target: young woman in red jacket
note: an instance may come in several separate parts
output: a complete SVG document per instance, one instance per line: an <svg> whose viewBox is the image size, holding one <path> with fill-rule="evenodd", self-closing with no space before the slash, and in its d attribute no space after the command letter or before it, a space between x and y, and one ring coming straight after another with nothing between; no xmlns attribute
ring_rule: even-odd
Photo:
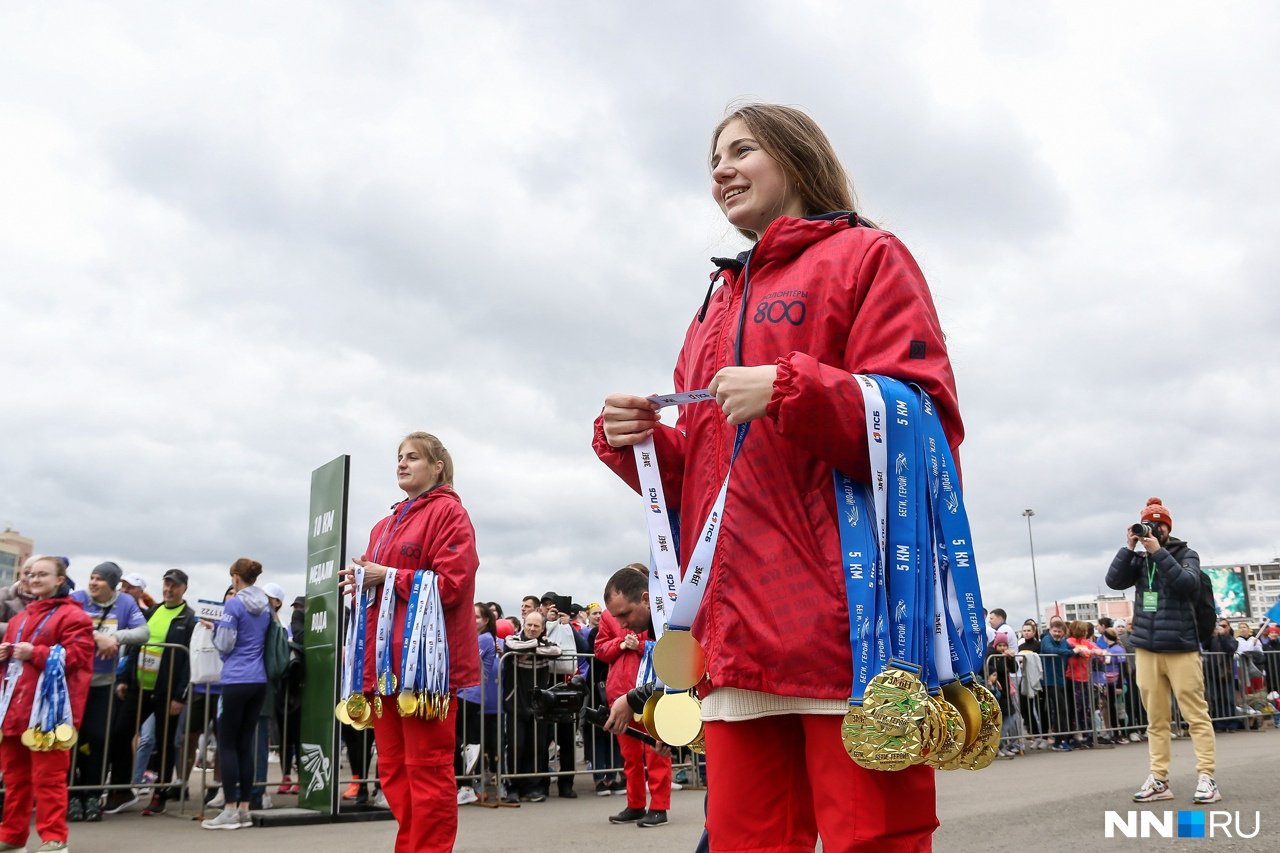
<svg viewBox="0 0 1280 853"><path fill-rule="evenodd" d="M690 323L675 369L675 391L709 389L716 401L682 405L675 427L660 424L657 405L636 394L610 394L595 429L595 452L634 489L639 485L631 446L652 435L669 506L681 513L681 564L685 566L726 473L737 424L752 422L732 475L717 552L693 633L707 653L707 678L701 686L709 791L707 828L714 849L812 850L819 831L826 850L916 851L929 849L936 821L933 770L921 764L893 773L864 770L850 760L841 744L840 723L848 708L852 664L831 468L865 482L870 479L863 401L855 374L881 374L919 385L933 398L954 454L963 434L948 355L931 297L919 267L899 240L854 213L853 187L826 136L806 114L792 108L758 103L736 110L714 129L710 154L711 192L728 220L755 245L736 259L719 259L707 300Z"/></svg>
<svg viewBox="0 0 1280 853"><path fill-rule="evenodd" d="M67 849L68 776L71 752L66 750L35 751L22 744L21 735L28 729L38 680L45 669L51 646L61 645L65 651L65 673L74 727L80 728L93 667L94 643L92 621L79 604L67 597L66 565L56 557L39 556L28 562L27 585L35 600L9 622L0 651L0 664L6 665L11 658L23 664L4 718L0 723L0 768L5 786L3 820L0 824L0 851L25 850L30 828L33 800L36 811L36 829L43 842L38 851L62 851Z"/></svg>
<svg viewBox="0 0 1280 853"><path fill-rule="evenodd" d="M399 672L408 603L418 570L434 571L443 610L449 655L449 693L480 684L480 656L473 602L478 559L472 522L453 488L453 461L437 437L421 431L407 436L399 445L396 472L399 487L407 497L393 506L391 514L374 526L365 555L352 561L364 569L364 588L373 591L367 613L368 639L363 670L363 691L371 696L376 691L377 669L374 638L387 569L395 569L390 658ZM454 702L444 720L399 715L393 697L374 720L381 788L399 824L395 852L452 851L457 829L457 792L453 772L455 739ZM354 566L343 571L343 583L348 590L354 583Z"/></svg>

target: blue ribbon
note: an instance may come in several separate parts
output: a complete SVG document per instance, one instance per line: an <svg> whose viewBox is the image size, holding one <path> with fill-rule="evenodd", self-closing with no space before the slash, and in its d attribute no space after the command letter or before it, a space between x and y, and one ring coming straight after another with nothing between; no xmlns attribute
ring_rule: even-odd
<svg viewBox="0 0 1280 853"><path fill-rule="evenodd" d="M936 456L937 474L933 476L934 466L929 465L934 481L931 485L938 494L937 507L934 517L939 546L938 551L943 569L944 591L948 590L947 577L954 587L961 620L960 626L955 625L948 607L948 624L953 633L953 646L964 646L969 666L956 669L957 674L976 672L986 653L986 636L981 617L982 599L974 560L970 527L962 496L956 467L939 418L928 395L922 393L926 441L931 457Z"/></svg>
<svg viewBox="0 0 1280 853"><path fill-rule="evenodd" d="M414 571L413 584L406 612L402 641L399 692L415 692L420 689L423 669L425 642L419 642L417 649L417 664L412 685L407 682L408 664L413 635L413 626L419 601L423 588L423 571Z"/></svg>
<svg viewBox="0 0 1280 853"><path fill-rule="evenodd" d="M918 437L919 405L915 394L903 383L887 377L875 376L885 400L889 483L885 583L887 593L891 644L895 664L918 672L923 661L924 649L919 591L920 565L926 545L921 541L919 519L921 500L917 467L921 467L921 455Z"/></svg>
<svg viewBox="0 0 1280 853"><path fill-rule="evenodd" d="M881 571L871 499L866 486L858 483L842 472L833 470L837 509L838 527L842 551L842 561L849 615L851 653L853 661L853 677L849 704L860 706L868 680L883 669L886 662L887 630L885 615L885 599L881 590Z"/></svg>

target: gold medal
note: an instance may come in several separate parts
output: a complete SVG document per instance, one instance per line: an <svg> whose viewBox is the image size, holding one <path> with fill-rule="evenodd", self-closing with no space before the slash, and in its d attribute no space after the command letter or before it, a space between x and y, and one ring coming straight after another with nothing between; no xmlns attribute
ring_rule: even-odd
<svg viewBox="0 0 1280 853"><path fill-rule="evenodd" d="M33 728L29 728L23 732L20 739L22 744L30 749L36 750L38 742L38 732Z"/></svg>
<svg viewBox="0 0 1280 853"><path fill-rule="evenodd" d="M969 747L975 742L982 724L983 716L976 699L973 694L958 681L952 681L942 687L943 695L947 702L952 705L959 714L964 726L962 747Z"/></svg>
<svg viewBox="0 0 1280 853"><path fill-rule="evenodd" d="M861 710L861 705L852 705L844 717L841 728L841 738L847 753L853 760L858 761L854 751L861 749L869 734L874 733L874 727L869 726Z"/></svg>
<svg viewBox="0 0 1280 853"><path fill-rule="evenodd" d="M345 725L352 725L352 720L347 711L347 703L345 700L339 702L335 709L335 716L338 721Z"/></svg>
<svg viewBox="0 0 1280 853"><path fill-rule="evenodd" d="M959 765L957 761L963 748L964 722L956 708L940 696L931 696L930 700L940 727L940 736L924 762L938 769L956 769Z"/></svg>
<svg viewBox="0 0 1280 853"><path fill-rule="evenodd" d="M369 703L363 693L354 693L346 700L346 708L347 714L353 723L366 718L370 712Z"/></svg>
<svg viewBox="0 0 1280 853"><path fill-rule="evenodd" d="M52 750L56 744L56 740L53 732L43 732L39 739L40 745L39 747L40 751L47 752Z"/></svg>
<svg viewBox="0 0 1280 853"><path fill-rule="evenodd" d="M654 672L667 687L676 690L690 690L702 679L706 669L706 653L689 630L667 628L654 647L651 656Z"/></svg>
<svg viewBox="0 0 1280 853"><path fill-rule="evenodd" d="M691 692L663 693L656 704L653 716L657 739L671 746L687 746L697 739L702 733L700 701Z"/></svg>
<svg viewBox="0 0 1280 853"><path fill-rule="evenodd" d="M888 668L874 676L868 684L864 694L862 713L875 727L878 732L894 732L910 738L913 734L919 740L920 726L924 719L928 695L917 674L890 664Z"/></svg>
<svg viewBox="0 0 1280 853"><path fill-rule="evenodd" d="M372 704L375 716L380 719L383 713L383 704L381 695L375 694Z"/></svg>
<svg viewBox="0 0 1280 853"><path fill-rule="evenodd" d="M656 737L656 729L654 717L655 712L658 701L661 696L659 692L655 691L645 703L642 714L642 723L649 734Z"/></svg>
<svg viewBox="0 0 1280 853"><path fill-rule="evenodd" d="M411 692L399 692L397 700L398 710L402 717L407 717L411 716L417 711L418 703L415 695Z"/></svg>
<svg viewBox="0 0 1280 853"><path fill-rule="evenodd" d="M76 731L70 724L63 723L56 726L54 732L55 738L59 745L66 743L73 742L76 738Z"/></svg>

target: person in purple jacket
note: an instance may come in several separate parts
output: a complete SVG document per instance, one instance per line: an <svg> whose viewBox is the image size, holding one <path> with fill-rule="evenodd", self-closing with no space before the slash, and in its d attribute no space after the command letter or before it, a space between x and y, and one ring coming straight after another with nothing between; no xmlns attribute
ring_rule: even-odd
<svg viewBox="0 0 1280 853"><path fill-rule="evenodd" d="M497 754L497 734L500 697L498 682L498 644L495 613L482 603L475 603L474 607L480 652L482 684L458 690L457 743L455 754L455 775L459 777L458 804L462 805L476 801L479 797L467 778L470 768L464 759L465 747L483 745L488 771L496 773L498 767ZM483 784L484 778L479 768L474 776ZM485 765L477 763L477 767L482 769Z"/></svg>
<svg viewBox="0 0 1280 853"><path fill-rule="evenodd" d="M217 728L225 805L221 814L201 824L205 829L236 829L251 825L249 806L254 779L253 737L266 695L267 680L264 656L265 638L272 615L267 594L253 585L262 571L261 563L241 557L229 568L234 595L225 605L222 618L214 628L213 642L223 660L221 708Z"/></svg>
<svg viewBox="0 0 1280 853"><path fill-rule="evenodd" d="M93 672L80 735L83 741L80 758L73 764L77 785L96 786L105 784L109 772L112 784L126 784L131 780L133 757L132 747L133 721L120 712L120 706L112 708L121 645L140 645L149 639L149 627L135 600L117 590L122 574L121 568L114 562L104 562L92 569L86 590L73 590L69 597L83 608L93 622L95 648ZM83 793L73 792L68 801L68 822L102 821L101 788ZM109 719L113 731L108 731Z"/></svg>

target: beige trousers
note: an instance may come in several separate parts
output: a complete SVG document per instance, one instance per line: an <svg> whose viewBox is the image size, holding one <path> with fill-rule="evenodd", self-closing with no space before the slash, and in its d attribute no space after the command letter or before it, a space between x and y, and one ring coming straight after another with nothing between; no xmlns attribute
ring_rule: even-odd
<svg viewBox="0 0 1280 853"><path fill-rule="evenodd" d="M1176 698L1182 718L1188 723L1197 762L1197 772L1213 776L1215 769L1215 738L1207 703L1200 651L1160 653L1137 649L1135 666L1137 683L1149 721L1148 730L1151 774L1158 780L1168 780L1171 755L1171 694Z"/></svg>

